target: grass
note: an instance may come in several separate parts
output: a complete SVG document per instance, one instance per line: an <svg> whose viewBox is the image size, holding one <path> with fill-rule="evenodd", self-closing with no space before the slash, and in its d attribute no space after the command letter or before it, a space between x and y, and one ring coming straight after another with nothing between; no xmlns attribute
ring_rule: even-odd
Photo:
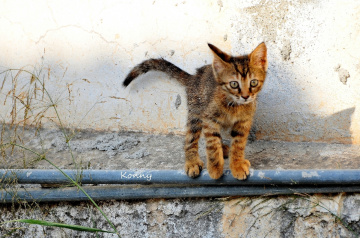
<svg viewBox="0 0 360 238"><path fill-rule="evenodd" d="M87 227L76 225L72 225L60 223L50 222L41 220L29 219L20 219L18 220L13 220L5 222L3 223L10 223L17 222L30 224L35 225L48 226L64 228L70 229L78 231L93 232L114 233L116 233L115 232L103 230L95 228Z"/></svg>
<svg viewBox="0 0 360 238"><path fill-rule="evenodd" d="M54 100L46 87L46 82L51 78L50 69L45 75L41 66L40 69L34 68L31 71L25 68L17 69L7 69L0 72L3 77L0 89L0 93L5 96L4 105L9 104L11 109L9 114L10 118L10 122L3 119L0 137L0 149L4 165L8 162L7 158L15 153L15 149L25 156L25 151L29 152L35 156L30 163L35 163L39 161L45 161L61 172L69 181L71 185L75 186L88 197L89 200L93 205L101 214L114 231L107 231L95 228L68 224L58 223L43 220L33 219L20 219L3 222L0 225L16 222L45 226L49 226L89 232L100 232L113 233L120 237L119 232L107 216L98 205L86 192L82 187L80 183L81 179L82 169L77 162L75 157L71 148L71 140L74 136L75 132L69 133L65 127L57 107L60 100ZM44 120L54 122L62 133L68 148L69 156L78 172L75 181L70 177L47 157L46 151L37 151L25 145L23 138L21 128L32 126L36 128L34 136L40 137L40 131ZM8 181L0 188L4 190L9 189L16 190L16 181ZM39 209L38 203L31 204L20 201L15 196L14 201L18 202L34 209ZM13 235L16 231L21 229L12 228L5 236ZM55 114L55 119L47 116L48 110L52 110ZM28 163L24 158L24 169ZM83 119L87 116L87 112ZM10 84L11 86L6 89Z"/></svg>

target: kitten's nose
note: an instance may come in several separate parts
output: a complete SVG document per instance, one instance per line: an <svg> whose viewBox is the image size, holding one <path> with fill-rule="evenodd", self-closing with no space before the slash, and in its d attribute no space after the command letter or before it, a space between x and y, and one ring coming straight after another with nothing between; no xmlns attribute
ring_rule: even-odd
<svg viewBox="0 0 360 238"><path fill-rule="evenodd" d="M247 96L240 96L244 99L247 100L249 97L249 95L245 95Z"/></svg>

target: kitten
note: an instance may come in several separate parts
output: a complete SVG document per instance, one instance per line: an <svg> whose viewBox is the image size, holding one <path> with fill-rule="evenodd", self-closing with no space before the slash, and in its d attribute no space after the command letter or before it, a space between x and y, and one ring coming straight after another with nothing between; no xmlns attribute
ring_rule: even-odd
<svg viewBox="0 0 360 238"><path fill-rule="evenodd" d="M151 70L164 72L182 84L186 88L188 111L187 127L184 150L186 159L185 164L185 170L188 176L192 178L198 177L204 165L198 154L198 143L201 133L205 136L207 157L207 167L210 178L219 179L223 175L224 157L230 157L230 168L233 176L240 180L246 179L249 174L250 162L245 159L244 152L256 107L256 98L264 83L268 64L267 59L267 49L265 43L261 43L253 52L248 55L234 57L225 53L213 45L208 44L214 56L212 65L206 65L197 69L196 75L191 75L164 59L152 59L146 60L132 69L123 83L126 88L135 78ZM232 143L230 148L222 143L220 129L231 128Z"/></svg>

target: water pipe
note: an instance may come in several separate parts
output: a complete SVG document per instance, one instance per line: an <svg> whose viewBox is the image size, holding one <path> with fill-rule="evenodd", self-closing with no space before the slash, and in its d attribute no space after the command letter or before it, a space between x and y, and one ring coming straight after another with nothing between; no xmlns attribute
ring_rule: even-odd
<svg viewBox="0 0 360 238"><path fill-rule="evenodd" d="M234 179L229 171L225 171L224 176L218 180L211 179L205 169L197 180L188 178L183 171L171 170L118 170L84 170L79 173L73 170L64 170L71 177L76 179L76 174L81 175L81 184L107 184L103 186L82 186L85 190L94 200L125 199L175 198L196 197L217 197L291 194L300 193L329 193L352 192L360 192L360 170L253 170L247 180L241 181ZM76 187L53 188L13 188L7 184L69 184L69 180L59 171L55 170L0 170L0 203L7 203L25 201L47 202L68 201L81 201L89 199ZM126 184L139 184L134 187Z"/></svg>
<svg viewBox="0 0 360 238"><path fill-rule="evenodd" d="M201 176L195 179L189 178L183 170L79 170L62 170L73 179L80 178L79 182L83 184L174 184L197 185L269 185L267 184L282 185L325 184L336 184L340 185L351 184L356 184L360 185L360 170L250 170L250 175L247 180L237 180L231 174L230 170L225 170L223 175L220 179L216 180L210 178L207 170L202 171ZM11 180L15 180L19 184L68 184L69 180L58 170L21 169L17 170L8 170L0 169L0 181Z"/></svg>
<svg viewBox="0 0 360 238"><path fill-rule="evenodd" d="M221 197L244 196L267 196L276 195L299 194L326 193L356 192L360 192L360 186L349 185L347 186L300 186L293 187L275 186L270 185L266 186L214 186L171 187L166 186L158 187L149 186L127 187L105 185L107 186L83 186L83 188L90 196L94 200L115 200L169 198L182 198L205 197ZM0 203L16 203L25 201L30 202L49 202L72 201L85 201L89 199L76 187L64 187L66 188L45 189L41 188L23 189L18 189L13 192L9 191L1 191L0 196Z"/></svg>

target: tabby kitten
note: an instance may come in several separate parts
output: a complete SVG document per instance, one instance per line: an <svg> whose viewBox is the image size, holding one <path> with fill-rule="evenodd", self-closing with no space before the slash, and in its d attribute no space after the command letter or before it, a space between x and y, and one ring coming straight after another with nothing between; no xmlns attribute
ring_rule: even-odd
<svg viewBox="0 0 360 238"><path fill-rule="evenodd" d="M253 52L248 55L234 57L225 53L213 45L208 44L213 53L214 57L212 65L206 65L198 69L195 75L191 75L164 59L152 59L146 60L132 69L123 83L126 88L135 78L151 70L164 72L182 84L186 88L188 111L187 127L184 150L186 159L185 164L185 170L188 176L194 178L199 176L204 164L201 160L198 153L198 143L201 133L205 136L207 157L207 167L210 178L219 179L223 175L224 157L230 157L230 168L233 176L240 180L246 179L249 174L250 162L245 159L244 152L256 107L256 98L264 83L268 66L267 57L267 49L265 43L261 43ZM231 129L232 144L230 148L221 141L220 129Z"/></svg>

